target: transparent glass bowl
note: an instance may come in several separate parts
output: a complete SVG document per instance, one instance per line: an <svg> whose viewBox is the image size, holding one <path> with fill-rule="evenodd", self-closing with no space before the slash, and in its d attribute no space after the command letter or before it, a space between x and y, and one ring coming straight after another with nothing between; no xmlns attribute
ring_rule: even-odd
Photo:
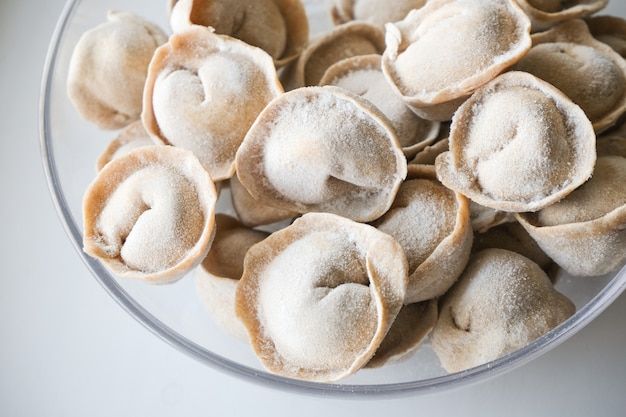
<svg viewBox="0 0 626 417"><path fill-rule="evenodd" d="M78 254L106 291L131 315L162 339L205 364L253 382L280 389L319 395L370 397L381 396L406 396L435 391L483 380L513 369L543 354L573 335L597 316L626 289L626 267L617 273L591 278L560 277L556 287L573 300L579 310L569 320L529 345L494 361L459 373L446 374L427 341L411 358L400 363L386 365L379 369L363 370L339 383L327 384L288 379L266 372L247 345L227 334L215 325L202 306L194 290L193 277L187 276L174 285L157 286L115 278L99 262L82 253L82 222L81 205L84 191L95 175L95 161L115 134L97 129L80 118L67 98L65 87L69 61L74 46L83 32L106 20L106 10L115 9L134 12L158 24L168 32L166 2L150 0L74 0L68 2L60 18L50 46L43 78L40 112L42 157L51 193L66 231ZM325 0L305 0L313 33L331 27ZM626 15L626 4L612 5L611 13ZM224 212L230 209L221 203Z"/></svg>

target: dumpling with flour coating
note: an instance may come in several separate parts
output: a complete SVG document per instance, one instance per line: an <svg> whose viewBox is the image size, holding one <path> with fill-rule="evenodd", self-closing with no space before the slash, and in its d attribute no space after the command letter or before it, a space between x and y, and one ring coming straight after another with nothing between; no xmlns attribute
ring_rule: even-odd
<svg viewBox="0 0 626 417"><path fill-rule="evenodd" d="M247 227L236 219L228 215L218 213L215 217L215 235L210 249L207 255L195 272L195 285L196 291L206 311L220 328L242 341L248 342L248 335L246 329L236 315L235 310L235 296L238 284L243 272L244 258L249 248L267 237L269 233Z"/></svg>
<svg viewBox="0 0 626 417"><path fill-rule="evenodd" d="M191 150L203 164L216 182L231 177L234 173L235 154L247 131L266 104L283 93L271 56L260 49L228 36L215 34L209 27L194 26L171 36L166 44L157 49L150 64L144 95L144 104L142 119L147 132L164 144L182 147Z"/></svg>
<svg viewBox="0 0 626 417"><path fill-rule="evenodd" d="M281 74L283 84L287 90L308 86L317 86L328 68L341 60L355 56L374 54L381 54L385 48L384 32L381 27L362 21L353 21L333 27L331 30L319 34L311 40L296 61L292 62Z"/></svg>
<svg viewBox="0 0 626 417"><path fill-rule="evenodd" d="M331 16L335 24L342 24L354 20L365 21L382 26L386 23L402 20L411 10L423 7L427 0L395 0L391 6L387 0L331 0Z"/></svg>
<svg viewBox="0 0 626 417"><path fill-rule="evenodd" d="M514 0L434 0L428 2L421 8L411 11L402 21L386 24L386 48L383 54L383 72L394 89L417 114L426 119L438 121L450 120L457 107L478 88L517 62L531 48L530 21Z"/></svg>
<svg viewBox="0 0 626 417"><path fill-rule="evenodd" d="M410 304L406 304L401 308L392 325L380 345L375 354L365 366L365 368L377 368L387 364L396 363L401 361L407 358L420 347L427 338L436 323L438 313L437 298Z"/></svg>
<svg viewBox="0 0 626 417"><path fill-rule="evenodd" d="M626 61L611 47L595 39L591 34L584 20L574 19L532 36L533 46L527 54L516 65L514 69L528 72L555 86L583 109L593 125L596 133L601 133L615 124L626 111Z"/></svg>
<svg viewBox="0 0 626 417"><path fill-rule="evenodd" d="M472 244L473 231L470 220L470 204L466 197L447 188L437 180L434 167L428 166L409 165L409 172L407 179L403 182L389 211L372 223L379 230L395 238L403 247L409 263L409 280L405 303L409 304L436 298L442 295L452 286L467 264Z"/></svg>
<svg viewBox="0 0 626 417"><path fill-rule="evenodd" d="M113 139L101 154L96 161L96 170L99 171L110 161L118 157L126 154L138 147L143 146L151 146L158 145L146 131L140 119L123 128Z"/></svg>
<svg viewBox="0 0 626 417"><path fill-rule="evenodd" d="M106 164L86 190L83 198L84 251L89 255L102 261L116 276L158 284L174 282L200 264L208 252L214 233L214 222L217 191L209 175L192 153L184 149L159 145L140 147Z"/></svg>
<svg viewBox="0 0 626 417"><path fill-rule="evenodd" d="M556 263L572 275L595 276L615 271L626 262L626 193L623 185L626 178L626 157L617 155L606 155L598 158L594 174L587 182L560 201L535 213L520 213L515 216L531 236Z"/></svg>
<svg viewBox="0 0 626 417"><path fill-rule="evenodd" d="M622 57L626 57L626 19L623 17L611 15L595 15L585 19L590 32L594 38L608 45Z"/></svg>
<svg viewBox="0 0 626 417"><path fill-rule="evenodd" d="M365 222L378 218L390 207L400 185L407 173L407 163L394 130L387 118L371 103L347 90L332 86L306 87L290 91L273 101L264 109L248 132L236 155L237 178L254 198L264 203L284 210L301 213L324 212L338 214L353 220Z"/></svg>
<svg viewBox="0 0 626 417"><path fill-rule="evenodd" d="M407 283L407 262L401 247L393 238L371 226L328 213L308 213L296 220L293 224L274 233L249 249L244 261L244 272L236 292L236 311L248 330L254 351L265 368L278 375L321 382L337 381L356 372L368 363L380 345L403 305Z"/></svg>
<svg viewBox="0 0 626 417"><path fill-rule="evenodd" d="M235 174L229 181L229 187L233 209L235 210L238 219L244 224L251 227L271 224L289 220L299 215L299 213L281 209L261 202L253 197L241 183Z"/></svg>
<svg viewBox="0 0 626 417"><path fill-rule="evenodd" d="M609 0L574 0L570 1L556 0L518 0L519 5L531 19L533 32L539 32L547 29L553 26L568 20L587 17L601 10L607 6Z"/></svg>
<svg viewBox="0 0 626 417"><path fill-rule="evenodd" d="M401 98L396 95L385 78L381 68L381 55L374 54L372 55L362 55L344 59L329 67L320 81L319 85L333 85L350 90L368 100L386 115L394 127L400 144L405 155L410 158L436 140L440 130L440 123L423 119L416 115L404 102Z"/></svg>
<svg viewBox="0 0 626 417"><path fill-rule="evenodd" d="M527 345L550 331L573 315L576 310L574 303L555 289L547 274L535 263L524 256L507 250L493 248L480 251L474 255L457 283L440 301L440 316L430 336L431 346L447 372L459 372L492 361Z"/></svg>
<svg viewBox="0 0 626 417"><path fill-rule="evenodd" d="M526 72L510 71L499 76L475 92L457 111L452 122L449 139L449 151L440 154L435 161L437 175L444 185L464 194L477 203L494 209L511 212L536 211L560 200L588 180L593 171L596 158L596 136L592 125L582 109L552 85Z"/></svg>
<svg viewBox="0 0 626 417"><path fill-rule="evenodd" d="M74 107L83 118L102 129L120 129L139 119L142 109L143 92L148 67L154 52L159 46L167 42L167 35L159 26L133 13L112 10L107 13L107 21L83 33L72 52L67 81L67 93Z"/></svg>

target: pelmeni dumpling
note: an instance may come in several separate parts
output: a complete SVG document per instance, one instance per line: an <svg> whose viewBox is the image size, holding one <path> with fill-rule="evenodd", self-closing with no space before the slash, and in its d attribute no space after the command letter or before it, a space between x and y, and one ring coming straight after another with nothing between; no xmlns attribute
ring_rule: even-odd
<svg viewBox="0 0 626 417"><path fill-rule="evenodd" d="M420 302L441 296L452 286L467 264L472 244L473 232L470 221L470 207L468 199L444 186L436 179L434 166L425 166L409 165L409 174L402 184L390 209L373 224L379 230L388 234L398 240L405 252L409 265L409 280L405 304Z"/></svg>
<svg viewBox="0 0 626 417"><path fill-rule="evenodd" d="M407 282L407 262L401 247L394 239L370 226L329 213L308 213L249 249L245 258L244 270L236 295L237 313L248 330L253 350L265 368L278 375L321 382L332 382L349 376L366 365L382 342L403 304Z"/></svg>
<svg viewBox="0 0 626 417"><path fill-rule="evenodd" d="M528 72L555 86L583 109L593 125L596 133L601 133L616 123L626 111L626 60L609 46L597 40L591 35L585 22L579 19L566 21L546 31L532 35L533 47L516 65L514 69Z"/></svg>
<svg viewBox="0 0 626 417"><path fill-rule="evenodd" d="M160 284L174 282L193 269L205 258L213 238L215 210L217 192L209 175L192 153L184 149L161 145L140 147L106 164L86 190L83 201L84 251L91 256L102 261L116 276Z"/></svg>
<svg viewBox="0 0 626 417"><path fill-rule="evenodd" d="M107 21L82 34L72 53L67 81L67 93L75 108L82 117L102 129L119 129L139 119L142 109L142 96L148 67L155 49L167 41L167 35L159 26L141 17L129 12L109 11L107 15Z"/></svg>
<svg viewBox="0 0 626 417"><path fill-rule="evenodd" d="M368 101L344 89L332 86L305 87L288 92L270 103L263 111L248 132L236 155L237 178L254 198L265 204L293 212L304 213L313 211L334 213L358 221L367 222L380 217L391 205L399 186L406 176L407 164L393 128L387 118Z"/></svg>
<svg viewBox="0 0 626 417"><path fill-rule="evenodd" d="M426 3L424 7L410 12L402 21L386 24L386 48L383 54L383 70L388 80L395 90L417 114L426 119L440 121L450 120L457 107L475 90L517 62L531 48L530 21L514 0L434 0Z"/></svg>
<svg viewBox="0 0 626 417"><path fill-rule="evenodd" d="M170 24L174 32L181 32L193 25L200 25L213 28L217 33L234 37L254 46L261 48L271 56L277 66L282 66L296 58L306 46L309 40L309 23L302 0L179 0L170 7Z"/></svg>
<svg viewBox="0 0 626 417"><path fill-rule="evenodd" d="M215 34L211 29L200 26L193 26L183 31L172 35L167 43L157 49L151 62L144 94L144 105L142 120L147 131L163 143L189 149L198 157L215 181L231 178L235 169L234 161L236 152L247 131L266 104L284 92L279 81L271 57L260 49L228 36Z"/></svg>
<svg viewBox="0 0 626 417"><path fill-rule="evenodd" d="M518 71L511 71L501 75L475 92L457 111L452 122L449 140L449 151L438 156L435 164L438 176L443 184L467 196L478 204L498 210L514 212L536 211L560 200L586 181L592 174L596 158L595 143L596 137L591 123L583 111L559 90L529 73Z"/></svg>
<svg viewBox="0 0 626 417"><path fill-rule="evenodd" d="M502 249L486 249L475 254L454 287L440 301L439 318L430 336L431 346L447 372L459 372L492 361L526 345L547 333L574 314L576 306L567 297L555 290L548 276L537 264L520 254Z"/></svg>
<svg viewBox="0 0 626 417"><path fill-rule="evenodd" d="M626 193L624 183L626 179L626 157L613 155L599 157L592 177L587 182L560 201L535 213L520 213L515 216L532 237L557 264L572 275L589 276L596 276L617 270L626 260Z"/></svg>

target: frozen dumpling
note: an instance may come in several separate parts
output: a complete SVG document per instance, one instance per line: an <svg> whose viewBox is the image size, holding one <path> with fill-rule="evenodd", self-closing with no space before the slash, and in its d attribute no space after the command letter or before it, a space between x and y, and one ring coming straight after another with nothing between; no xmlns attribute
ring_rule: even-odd
<svg viewBox="0 0 626 417"><path fill-rule="evenodd" d="M81 36L72 53L67 81L67 93L75 108L82 117L102 129L119 129L139 119L142 109L143 91L149 64L155 49L167 41L167 36L161 28L141 17L129 12L109 11L107 15L107 21L86 32Z"/></svg>
<svg viewBox="0 0 626 417"><path fill-rule="evenodd" d="M426 119L440 121L450 120L454 112L463 101L478 88L518 61L531 47L530 21L514 0L436 0L427 2L424 7L410 12L402 21L386 24L386 48L383 54L383 70L388 80L395 90L417 114Z"/></svg>
<svg viewBox="0 0 626 417"><path fill-rule="evenodd" d="M239 281L243 273L245 256L250 247L266 238L269 233L247 227L236 219L228 215L218 213L215 217L215 235L210 249L207 255L195 272L195 285L196 291L204 307L212 319L225 331L242 341L248 342L248 332L236 314L235 307L235 296Z"/></svg>
<svg viewBox="0 0 626 417"><path fill-rule="evenodd" d="M324 85L333 85L350 90L368 100L387 116L394 128L403 151L408 159L436 140L440 130L440 123L423 119L415 114L393 90L382 73L381 64L381 55L373 54L371 55L357 56L341 60L327 69L319 84Z"/></svg>
<svg viewBox="0 0 626 417"><path fill-rule="evenodd" d="M447 372L459 372L489 362L527 345L559 325L575 313L575 305L567 297L555 290L548 276L537 264L520 254L502 249L486 249L475 254L457 283L440 301L439 319L430 335L431 346Z"/></svg>
<svg viewBox="0 0 626 417"><path fill-rule="evenodd" d="M370 226L328 213L308 213L249 249L245 259L244 271L236 294L237 312L249 332L253 349L263 366L272 372L283 376L321 382L333 382L351 375L367 364L382 342L403 304L407 282L407 262L401 247L394 239Z"/></svg>
<svg viewBox="0 0 626 417"><path fill-rule="evenodd" d="M587 182L560 201L535 213L522 213L515 215L530 235L555 262L572 275L593 276L601 275L619 269L626 260L626 191L623 185L626 180L626 157L613 155L599 157L592 177Z"/></svg>
<svg viewBox="0 0 626 417"><path fill-rule="evenodd" d="M168 42L157 49L150 65L144 93L144 105L142 120L147 131L164 144L186 148L193 152L209 172L215 182L232 177L235 170L234 160L236 152L248 130L258 115L269 102L283 93L272 59L262 50L231 37L214 33L210 28L194 26L171 36Z"/></svg>
<svg viewBox="0 0 626 417"><path fill-rule="evenodd" d="M402 20L411 10L423 7L427 0L395 0L392 4L387 0L331 0L331 16L335 24L342 24L353 20L364 21L383 26L387 23Z"/></svg>
<svg viewBox="0 0 626 417"><path fill-rule="evenodd" d="M143 126L141 120L133 122L121 130L118 133L98 158L96 162L96 170L99 171L110 161L118 157L126 154L136 147L156 145L158 144L147 132Z"/></svg>
<svg viewBox="0 0 626 417"><path fill-rule="evenodd" d="M372 224L380 230L395 238L403 247L409 263L409 280L407 292L406 304L428 300L441 296L452 286L467 264L472 244L473 232L470 221L470 207L468 199L444 186L436 179L434 166L425 166L409 165L409 173L406 180L402 183L392 206L386 213Z"/></svg>
<svg viewBox="0 0 626 417"><path fill-rule="evenodd" d="M170 283L176 281L196 267L205 258L213 238L215 210L217 192L210 176L191 152L170 146L143 146L113 160L103 167L86 191L83 199L84 251L89 255L100 260L117 276L153 283Z"/></svg>
<svg viewBox="0 0 626 417"><path fill-rule="evenodd" d="M518 71L511 71L501 75L475 92L457 111L452 122L449 139L449 151L438 156L435 164L438 176L444 185L464 194L477 203L494 209L513 212L536 211L560 200L587 180L592 174L596 158L595 144L596 136L591 123L583 111L559 90L529 73Z"/></svg>
<svg viewBox="0 0 626 417"><path fill-rule="evenodd" d="M517 0L519 4L531 19L533 32L537 32L548 29L550 27L568 20L587 17L606 7L609 0L575 0L571 1L555 0Z"/></svg>
<svg viewBox="0 0 626 417"><path fill-rule="evenodd" d="M326 32L322 33L311 39L309 43L296 61L292 62L281 74L281 79L286 89L289 90L301 87L319 85L321 79L328 68L341 60L355 56L375 54L381 54L385 48L384 32L381 27L365 22L355 21L339 25Z"/></svg>
<svg viewBox="0 0 626 417"><path fill-rule="evenodd" d="M596 133L600 133L615 124L626 111L626 60L609 46L592 37L584 20L577 19L565 22L546 31L532 35L533 47L516 65L514 69L528 72L555 86L583 109L593 125Z"/></svg>
<svg viewBox="0 0 626 417"><path fill-rule="evenodd" d="M304 213L313 211L334 213L358 221L367 222L380 217L391 205L399 186L406 176L407 164L394 131L387 118L366 100L344 89L332 86L305 87L288 92L272 102L265 108L247 134L236 155L237 178L253 197L265 204L293 212Z"/></svg>

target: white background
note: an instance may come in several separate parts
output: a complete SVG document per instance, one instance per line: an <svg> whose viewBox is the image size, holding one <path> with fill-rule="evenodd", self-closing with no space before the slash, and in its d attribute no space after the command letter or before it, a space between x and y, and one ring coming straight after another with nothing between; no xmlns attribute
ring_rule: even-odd
<svg viewBox="0 0 626 417"><path fill-rule="evenodd" d="M537 360L491 380L445 392L412 398L365 400L319 398L286 393L239 380L202 365L159 339L128 315L100 286L83 265L65 234L49 196L40 158L38 123L39 90L45 54L64 0L1 0L0 5L0 196L0 385L0 416L220 416L224 415L253 416L426 415L526 416L530 415L605 416L623 416L626 409L626 296L622 296L597 319L573 337Z"/></svg>

